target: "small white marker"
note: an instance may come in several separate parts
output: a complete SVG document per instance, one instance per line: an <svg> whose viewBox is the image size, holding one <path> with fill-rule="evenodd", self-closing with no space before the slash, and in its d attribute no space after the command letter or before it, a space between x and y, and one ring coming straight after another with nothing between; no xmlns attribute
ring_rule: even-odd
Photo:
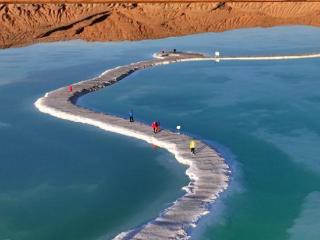
<svg viewBox="0 0 320 240"><path fill-rule="evenodd" d="M220 62L220 52L219 51L215 51L215 60L216 62Z"/></svg>
<svg viewBox="0 0 320 240"><path fill-rule="evenodd" d="M176 125L177 133L177 134L181 134L180 133L181 126L179 124L177 127Z"/></svg>

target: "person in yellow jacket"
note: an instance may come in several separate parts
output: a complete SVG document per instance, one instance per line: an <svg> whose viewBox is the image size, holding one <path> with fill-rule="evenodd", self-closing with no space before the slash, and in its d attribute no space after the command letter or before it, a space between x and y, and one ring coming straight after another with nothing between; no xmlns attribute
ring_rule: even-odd
<svg viewBox="0 0 320 240"><path fill-rule="evenodd" d="M192 154L195 154L196 143L194 139L192 139L189 144L189 147Z"/></svg>

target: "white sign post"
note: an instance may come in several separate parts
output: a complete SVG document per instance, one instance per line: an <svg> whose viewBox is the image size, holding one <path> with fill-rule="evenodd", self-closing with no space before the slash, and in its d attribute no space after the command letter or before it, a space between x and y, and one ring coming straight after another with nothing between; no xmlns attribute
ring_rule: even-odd
<svg viewBox="0 0 320 240"><path fill-rule="evenodd" d="M215 51L215 60L216 62L220 62L220 52L219 51Z"/></svg>
<svg viewBox="0 0 320 240"><path fill-rule="evenodd" d="M180 133L181 126L179 124L177 127L176 125L177 133L177 134L181 134Z"/></svg>

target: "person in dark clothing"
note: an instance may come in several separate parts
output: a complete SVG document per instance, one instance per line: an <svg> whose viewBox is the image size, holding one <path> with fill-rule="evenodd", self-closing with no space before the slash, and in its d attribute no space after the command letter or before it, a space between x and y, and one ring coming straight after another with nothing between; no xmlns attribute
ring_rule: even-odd
<svg viewBox="0 0 320 240"><path fill-rule="evenodd" d="M160 121L156 121L156 132L160 132Z"/></svg>
<svg viewBox="0 0 320 240"><path fill-rule="evenodd" d="M133 112L131 109L129 112L129 120L130 122L134 122L133 113Z"/></svg>

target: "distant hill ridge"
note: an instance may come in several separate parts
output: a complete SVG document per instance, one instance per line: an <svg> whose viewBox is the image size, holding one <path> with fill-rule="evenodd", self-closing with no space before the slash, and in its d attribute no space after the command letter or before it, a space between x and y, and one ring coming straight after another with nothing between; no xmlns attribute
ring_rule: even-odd
<svg viewBox="0 0 320 240"><path fill-rule="evenodd" d="M0 48L6 48L41 42L45 42L76 39L81 39L89 41L110 41L151 39L205 32L218 32L233 29L253 27L268 27L282 25L291 25L296 24L316 26L320 26L320 2L210 2L205 3L109 3L99 4L95 3L57 4L0 4Z"/></svg>

